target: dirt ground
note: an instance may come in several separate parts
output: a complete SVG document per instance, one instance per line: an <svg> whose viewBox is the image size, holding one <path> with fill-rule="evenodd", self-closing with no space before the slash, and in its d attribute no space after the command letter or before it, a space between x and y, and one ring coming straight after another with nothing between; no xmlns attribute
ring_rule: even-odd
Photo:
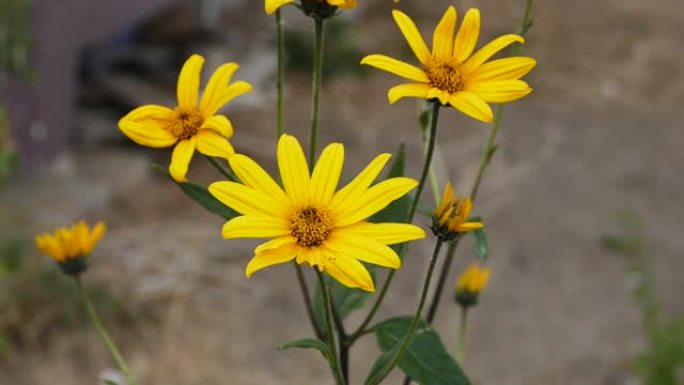
<svg viewBox="0 0 684 385"><path fill-rule="evenodd" d="M539 65L528 80L536 90L530 97L507 107L496 156L487 174L476 211L485 218L492 247L491 284L471 319L466 370L476 384L536 385L592 384L609 385L634 384L630 361L643 346L639 314L630 299L623 260L600 247L600 237L618 231L617 213L627 208L639 212L646 226L646 238L667 312L684 312L682 214L684 147L683 119L684 76L684 3L678 0L640 1L635 0L575 1L549 0L537 3L525 53L538 59ZM78 146L42 175L19 175L0 195L0 229L23 236L82 217L107 220L110 229L97 252L87 280L104 282L134 310L154 309L158 319L112 328L132 366L146 384L332 384L326 365L317 353L306 351L277 352L277 344L311 335L292 270L287 265L267 269L247 280L242 273L255 243L220 239L221 219L203 211L149 166L153 163L167 164L169 153L135 147L123 139ZM385 91L398 81L393 77L367 68L365 77L341 76L325 79L320 142L341 141L347 147L346 173L356 172L378 152L394 152L401 142L407 145L410 175L417 176L420 165L420 137L416 121L418 104L410 100L388 106ZM0 384L80 384L92 384L112 363L91 331L71 331L51 336L49 345L34 344L0 364ZM436 169L442 182L449 178L462 193L473 181L488 127L446 109L441 115ZM226 109L236 128L234 147L274 168L275 133L271 83L265 82L257 88L255 100ZM397 54L405 49L384 5L363 5L349 22L358 24L355 36L361 51ZM413 247L380 314L385 317L413 312L431 244L426 239ZM481 8L486 38L515 29L521 12L520 2L460 1ZM287 87L287 130L302 138L306 133L309 103L309 79L295 74ZM255 16L251 27L241 27L239 14L228 14L228 32L269 42L272 20ZM458 313L446 295L436 325L449 349L455 349ZM377 349L372 337L366 337L354 352L352 383L362 383ZM403 0L400 4L426 26L434 25L444 7L427 0ZM191 178L206 183L220 177L198 157L191 169ZM457 271L472 260L471 244L465 243L457 256ZM285 14L298 29L304 21L292 10ZM349 319L349 326L359 323L362 312ZM261 2L256 2L248 11L261 12ZM385 383L401 383L398 373Z"/></svg>

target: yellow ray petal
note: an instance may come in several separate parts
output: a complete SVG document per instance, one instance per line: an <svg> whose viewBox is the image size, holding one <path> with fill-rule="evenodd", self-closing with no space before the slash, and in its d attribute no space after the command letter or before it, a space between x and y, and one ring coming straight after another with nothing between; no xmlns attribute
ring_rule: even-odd
<svg viewBox="0 0 684 385"><path fill-rule="evenodd" d="M424 64L430 59L430 53L421 35L416 26L409 16L398 10L394 10L392 13L395 21L416 56L421 63Z"/></svg>
<svg viewBox="0 0 684 385"><path fill-rule="evenodd" d="M207 104L205 108L201 112L202 116L209 117L213 115L226 104L236 97L249 92L252 90L252 86L248 83L243 81L238 81L223 89L216 97L212 99L212 102Z"/></svg>
<svg viewBox="0 0 684 385"><path fill-rule="evenodd" d="M98 222L93 228L87 236L84 242L85 243L84 252L86 254L90 254L96 245L104 234L106 230L106 226L104 222Z"/></svg>
<svg viewBox="0 0 684 385"><path fill-rule="evenodd" d="M309 195L314 202L323 205L327 205L335 192L339 181L344 161L344 148L342 144L334 143L327 146L320 155L312 174L309 190Z"/></svg>
<svg viewBox="0 0 684 385"><path fill-rule="evenodd" d="M355 202L351 202L334 210L335 224L338 227L342 227L362 221L386 207L388 204L404 195L414 188L418 183L410 178L399 177L386 180L375 185L364 192Z"/></svg>
<svg viewBox="0 0 684 385"><path fill-rule="evenodd" d="M351 204L356 201L363 192L365 192L374 181L382 170L387 162L391 158L391 154L384 153L378 156L350 182L336 193L333 197L330 203L330 209L333 211L339 211L341 207Z"/></svg>
<svg viewBox="0 0 684 385"><path fill-rule="evenodd" d="M430 82L424 71L414 66L399 60L384 55L376 54L366 56L362 59L361 64L369 65L407 79L419 82Z"/></svg>
<svg viewBox="0 0 684 385"><path fill-rule="evenodd" d="M290 200L282 189L270 176L270 175L254 161L248 157L240 154L236 154L229 159L230 166L240 180L246 185L264 194L272 197L285 207L290 205Z"/></svg>
<svg viewBox="0 0 684 385"><path fill-rule="evenodd" d="M128 137L140 145L157 148L161 148L168 147L176 143L178 139L164 128L173 112L170 108L154 105L146 105L135 109L121 119L118 125L120 130Z"/></svg>
<svg viewBox="0 0 684 385"><path fill-rule="evenodd" d="M355 8L357 4L357 0L327 0L330 5L334 5L341 9L351 9Z"/></svg>
<svg viewBox="0 0 684 385"><path fill-rule="evenodd" d="M462 232L466 232L474 230L476 230L484 228L484 224L480 222L467 222L458 226L457 230L455 231Z"/></svg>
<svg viewBox="0 0 684 385"><path fill-rule="evenodd" d="M209 192L220 201L243 215L273 217L277 218L286 216L289 208L277 201L272 197L245 185L239 183L224 181L212 183L208 188Z"/></svg>
<svg viewBox="0 0 684 385"><path fill-rule="evenodd" d="M200 79L201 72L205 59L201 56L197 54L193 54L184 64L179 75L177 86L177 97L179 106L186 108L196 108L198 99L201 77Z"/></svg>
<svg viewBox="0 0 684 385"><path fill-rule="evenodd" d="M452 57L452 51L454 44L454 32L457 18L457 14L456 10L453 6L449 6L442 18L436 27L433 36L433 44L432 55L435 57L444 59Z"/></svg>
<svg viewBox="0 0 684 385"><path fill-rule="evenodd" d="M353 258L341 255L337 255L325 262L324 271L341 284L351 288L359 288L366 291L373 292L375 291L374 284L369 272L360 262Z"/></svg>
<svg viewBox="0 0 684 385"><path fill-rule="evenodd" d="M250 278L253 273L264 268L277 264L289 262L295 258L297 249L294 245L287 245L279 248L269 249L264 251L254 256L247 265L245 272L247 278Z"/></svg>
<svg viewBox="0 0 684 385"><path fill-rule="evenodd" d="M408 84L403 84L392 87L388 92L388 99L390 104L393 104L400 99L406 97L415 97L423 99L427 98L427 94L431 87L429 84L421 83L406 83Z"/></svg>
<svg viewBox="0 0 684 385"><path fill-rule="evenodd" d="M232 219L225 223L222 229L222 236L224 239L245 238L267 238L284 236L290 233L288 222L280 218L257 216L239 216Z"/></svg>
<svg viewBox="0 0 684 385"><path fill-rule="evenodd" d="M401 261L395 251L388 246L371 238L349 231L342 229L338 229L326 240L325 247L337 252L337 256L341 254L365 262L394 269L398 269L401 265Z"/></svg>
<svg viewBox="0 0 684 385"><path fill-rule="evenodd" d="M259 254L264 251L277 248L296 243L296 238L290 235L285 235L287 236L282 236L268 241L261 244L255 248L255 254Z"/></svg>
<svg viewBox="0 0 684 385"><path fill-rule="evenodd" d="M279 168L282 182L286 192L294 204L308 204L309 195L308 195L310 180L309 170L306 159L300 144L295 137L285 134L281 136L278 144L277 155Z"/></svg>
<svg viewBox="0 0 684 385"><path fill-rule="evenodd" d="M187 182L186 173L187 175L188 168L196 147L195 138L184 140L182 140L177 143L172 154L172 160L169 168L169 172L175 181L181 183Z"/></svg>
<svg viewBox="0 0 684 385"><path fill-rule="evenodd" d="M479 36L481 25L480 13L478 9L471 8L467 12L463 20L455 40L453 50L453 55L457 61L462 62L468 58L472 53L477 43Z"/></svg>
<svg viewBox="0 0 684 385"><path fill-rule="evenodd" d="M208 82L200 99L200 111L205 111L209 107L215 105L220 94L227 88L232 76L239 67L238 64L230 62L222 65L214 72Z"/></svg>
<svg viewBox="0 0 684 385"><path fill-rule="evenodd" d="M486 102L497 103L504 103L519 99L527 95L533 91L526 82L519 80L496 80L494 81L478 82L467 86L466 91L471 92Z"/></svg>
<svg viewBox="0 0 684 385"><path fill-rule="evenodd" d="M426 96L428 99L438 99L442 105L447 105L449 101L450 96L451 96L449 92L445 90L443 90L433 87L432 87L427 91Z"/></svg>
<svg viewBox="0 0 684 385"><path fill-rule="evenodd" d="M235 154L233 147L226 138L222 136L213 130L206 129L202 129L195 135L197 150L202 154L215 157L221 157L225 159L228 159Z"/></svg>
<svg viewBox="0 0 684 385"><path fill-rule="evenodd" d="M497 38L480 49L464 62L464 72L469 73L482 64L501 50L514 43L524 43L524 40L521 36L513 34L509 34Z"/></svg>
<svg viewBox="0 0 684 385"><path fill-rule="evenodd" d="M477 68L470 74L467 77L469 83L494 80L515 80L524 76L532 70L536 65L536 60L528 57L511 57L492 61L483 64Z"/></svg>
<svg viewBox="0 0 684 385"><path fill-rule="evenodd" d="M200 129L210 129L215 131L227 139L231 138L233 134L233 127L231 122L225 116L221 115L214 115L205 120L202 125Z"/></svg>
<svg viewBox="0 0 684 385"><path fill-rule="evenodd" d="M294 2L294 0L265 0L265 12L270 15L272 14L283 5L289 4Z"/></svg>
<svg viewBox="0 0 684 385"><path fill-rule="evenodd" d="M459 110L465 114L476 119L490 124L493 120L493 113L490 106L481 99L473 94L468 92L458 92L450 97L449 104L453 107Z"/></svg>
<svg viewBox="0 0 684 385"><path fill-rule="evenodd" d="M377 223L360 222L335 231L348 232L365 236L387 245L396 244L424 238L426 233L419 227L411 224L391 223Z"/></svg>

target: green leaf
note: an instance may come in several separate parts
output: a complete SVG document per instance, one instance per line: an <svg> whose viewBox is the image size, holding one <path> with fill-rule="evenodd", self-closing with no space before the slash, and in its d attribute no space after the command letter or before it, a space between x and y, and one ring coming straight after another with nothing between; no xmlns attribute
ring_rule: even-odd
<svg viewBox="0 0 684 385"><path fill-rule="evenodd" d="M158 166L156 168L163 172L177 185L178 185L185 194L210 212L220 216L225 219L228 220L240 215L240 214L225 205L217 199L203 186L188 182L189 183L179 183L172 179L168 171Z"/></svg>
<svg viewBox="0 0 684 385"><path fill-rule="evenodd" d="M112 380L108 380L106 379L102 381L104 385L119 385L118 383Z"/></svg>
<svg viewBox="0 0 684 385"><path fill-rule="evenodd" d="M436 331L421 319L416 329L413 340L398 362L398 367L420 385L469 385L470 381L455 360L449 355ZM365 383L367 385L376 385L385 378L392 358L397 352L399 344L407 333L412 319L410 315L387 320L377 325L374 330L379 347L384 353L375 363Z"/></svg>
<svg viewBox="0 0 684 385"><path fill-rule="evenodd" d="M331 353L328 346L321 340L312 338L303 339L292 341L281 345L276 348L280 351L287 350L293 348L315 349L320 351L323 355L326 360L329 360L331 356Z"/></svg>
<svg viewBox="0 0 684 385"><path fill-rule="evenodd" d="M474 252L476 256L480 261L484 262L488 260L490 252L489 247L489 242L488 237L484 228L470 232L473 236L475 240L474 248ZM468 222L482 222L482 218L478 216L468 218Z"/></svg>

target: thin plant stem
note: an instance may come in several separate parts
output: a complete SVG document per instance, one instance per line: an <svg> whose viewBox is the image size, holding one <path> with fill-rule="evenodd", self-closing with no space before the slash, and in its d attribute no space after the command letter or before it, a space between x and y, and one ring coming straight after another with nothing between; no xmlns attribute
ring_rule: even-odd
<svg viewBox="0 0 684 385"><path fill-rule="evenodd" d="M346 383L345 379L340 367L333 324L334 323L333 306L329 287L322 273L317 269L315 269L323 295L323 303L325 311L326 335L326 342L330 350L329 364L337 385L345 385Z"/></svg>
<svg viewBox="0 0 684 385"><path fill-rule="evenodd" d="M406 334L400 344L398 350L390 360L388 366L385 367L377 379L374 379L373 384L378 384L388 375L402 357L412 342L414 337L414 333L417 326L422 317L423 310L425 305L437 259L443 243L443 239L437 238L432 256L430 262L427 274L422 287L419 305L413 318Z"/></svg>
<svg viewBox="0 0 684 385"><path fill-rule="evenodd" d="M416 193L406 217L405 222L411 223L415 214L420 198L424 189L434 153L437 132L440 103L433 101L430 126L430 134L427 149L425 153L425 159L421 175ZM390 270L378 296L370 311L364 320L354 333L352 333L346 341L350 345L359 338L367 333L366 329L375 315L383 301L395 274L396 270ZM405 243L400 246L398 254L402 257L406 252L407 248L407 244Z"/></svg>
<svg viewBox="0 0 684 385"><path fill-rule="evenodd" d="M459 334L458 347L456 353L456 359L462 366L465 360L466 350L467 321L468 309L466 306L461 306L461 315L459 329Z"/></svg>
<svg viewBox="0 0 684 385"><path fill-rule="evenodd" d="M451 242L447 250L447 254L442 266L434 294L427 312L426 320L430 325L435 318L436 314L446 281L455 255L455 251L461 238L460 236Z"/></svg>
<svg viewBox="0 0 684 385"><path fill-rule="evenodd" d="M235 182L237 181L237 179L231 170L227 168L227 167L223 165L214 157L205 155L205 158L224 176L229 180Z"/></svg>
<svg viewBox="0 0 684 385"><path fill-rule="evenodd" d="M284 24L280 9L278 9L275 14L277 49L277 104L276 109L277 135L278 139L284 132L284 121L283 117L284 113L284 97L283 99L284 81Z"/></svg>
<svg viewBox="0 0 684 385"><path fill-rule="evenodd" d="M132 385L137 383L121 353L103 325L94 307L90 298L85 289L84 289L79 276L74 278L79 293L83 301L86 311L91 322L96 331L106 347L108 349L121 371L125 376L130 384Z"/></svg>
<svg viewBox="0 0 684 385"><path fill-rule="evenodd" d="M320 98L320 91L322 79L323 57L323 40L324 20L320 18L314 18L314 37L313 60L312 85L311 125L310 138L309 165L313 165L316 156L317 136L319 116Z"/></svg>
<svg viewBox="0 0 684 385"><path fill-rule="evenodd" d="M323 334L316 323L309 289L301 266L294 261L293 264L294 265L298 282L302 295L309 320L317 338L323 339Z"/></svg>

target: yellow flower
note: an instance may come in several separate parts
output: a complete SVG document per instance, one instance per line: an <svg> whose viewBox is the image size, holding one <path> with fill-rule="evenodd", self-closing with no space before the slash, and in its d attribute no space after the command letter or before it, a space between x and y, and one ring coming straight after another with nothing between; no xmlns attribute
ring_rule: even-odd
<svg viewBox="0 0 684 385"><path fill-rule="evenodd" d="M481 292L485 289L489 279L490 269L482 268L475 264L471 264L459 277L457 281L456 290L458 292L466 291L470 293L477 294Z"/></svg>
<svg viewBox="0 0 684 385"><path fill-rule="evenodd" d="M185 182L188 167L195 150L209 156L228 158L235 153L228 140L233 134L232 124L225 116L216 114L219 109L234 98L251 90L251 85L241 80L229 85L230 79L239 66L234 63L223 64L212 75L200 100L199 98L200 76L204 60L202 56L195 54L186 61L180 73L177 86L178 106L173 109L157 105L146 105L133 110L119 121L119 128L127 136L137 143L147 147L162 148L175 145L169 170L172 177L178 182Z"/></svg>
<svg viewBox="0 0 684 385"><path fill-rule="evenodd" d="M453 240L458 234L483 228L484 224L480 222L468 222L469 217L472 209L472 200L469 198L462 199L458 196L454 197L453 190L451 184L447 182L440 205L436 208L434 213L432 229L435 235L447 241Z"/></svg>
<svg viewBox="0 0 684 385"><path fill-rule="evenodd" d="M350 9L356 7L357 0L302 0L302 2L326 3L333 6L343 9ZM294 3L294 0L265 0L265 11L268 15L272 14L282 6L287 4Z"/></svg>
<svg viewBox="0 0 684 385"><path fill-rule="evenodd" d="M86 269L85 258L89 256L96 245L105 232L106 228L105 224L102 222L97 223L91 231L85 222L80 221L69 228L60 228L55 230L53 234L47 233L39 235L35 238L36 244L39 250L59 263L65 273L73 275L79 274Z"/></svg>
<svg viewBox="0 0 684 385"><path fill-rule="evenodd" d="M432 51L430 51L413 21L405 14L397 10L393 11L394 18L412 50L424 68L422 69L384 55L368 55L360 62L392 73L412 81L391 88L388 93L389 102L393 103L404 97L413 97L425 99L436 99L443 105L449 105L474 118L486 122L492 122L493 118L492 108L486 103L505 103L521 98L529 94L532 90L527 83L519 79L528 73L537 64L534 59L527 57L513 57L485 62L502 49L513 43L523 43L524 39L520 35L509 34L497 38L477 51L473 54L480 32L480 12L476 9L469 9L464 18L458 32L454 38L457 17L457 13L454 7L449 7L434 31Z"/></svg>
<svg viewBox="0 0 684 385"><path fill-rule="evenodd" d="M223 238L274 238L255 248L255 255L246 267L246 277L263 268L295 259L298 264L307 263L325 272L344 285L374 292L373 280L361 261L395 269L400 267L401 261L389 245L424 238L424 231L415 225L394 223L370 223L365 220L418 185L415 180L403 177L393 178L371 185L391 156L387 154L378 155L356 178L336 192L344 160L344 147L338 143L330 144L324 149L311 174L301 146L294 136L282 135L278 143L277 156L283 189L258 165L248 157L238 154L230 158L230 165L243 184L231 182L217 182L210 185L208 190L218 199L243 215L226 222L222 230Z"/></svg>

